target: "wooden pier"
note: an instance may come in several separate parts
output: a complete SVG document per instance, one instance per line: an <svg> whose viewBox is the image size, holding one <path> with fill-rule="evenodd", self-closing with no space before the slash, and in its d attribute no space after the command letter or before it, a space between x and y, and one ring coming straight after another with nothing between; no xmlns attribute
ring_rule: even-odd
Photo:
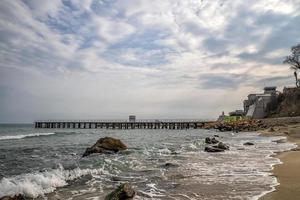
<svg viewBox="0 0 300 200"><path fill-rule="evenodd" d="M80 120L76 121L72 120L73 121L63 120L39 120L34 122L35 128L58 129L191 129L202 128L206 123L210 123L208 121L194 120L147 120L129 121L123 120L125 121L119 120L88 120L84 121Z"/></svg>

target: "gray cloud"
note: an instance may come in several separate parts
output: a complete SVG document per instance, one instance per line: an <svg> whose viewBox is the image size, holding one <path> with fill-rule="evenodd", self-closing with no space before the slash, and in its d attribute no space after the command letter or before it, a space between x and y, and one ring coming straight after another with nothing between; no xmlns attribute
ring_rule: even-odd
<svg viewBox="0 0 300 200"><path fill-rule="evenodd" d="M40 118L125 118L129 114L135 113L141 116L166 118L171 117L213 117L222 109L222 105L232 108L245 96L235 91L247 92L246 89L256 90L263 85L294 85L292 75L288 67L281 65L284 50L299 42L300 4L296 1L271 0L267 7L264 0L246 2L242 0L225 1L221 0L196 2L176 0L131 1L66 1L56 0L44 2L33 0L12 1L2 0L0 7L0 122L29 121ZM228 95L236 95L231 103L224 103L221 99ZM191 104L197 98L197 103Z"/></svg>
<svg viewBox="0 0 300 200"><path fill-rule="evenodd" d="M243 84L247 83L247 82L249 78L246 74L222 74L218 73L220 74L204 74L199 77L200 83L200 87L204 89L234 89L238 88Z"/></svg>

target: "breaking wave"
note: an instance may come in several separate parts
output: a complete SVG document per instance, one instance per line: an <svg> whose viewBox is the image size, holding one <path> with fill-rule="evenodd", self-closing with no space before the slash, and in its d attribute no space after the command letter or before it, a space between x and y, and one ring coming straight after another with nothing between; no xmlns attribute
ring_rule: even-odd
<svg viewBox="0 0 300 200"><path fill-rule="evenodd" d="M0 140L13 140L26 138L31 137L45 136L57 134L53 132L49 132L51 133L35 133L23 135L12 135L4 136L0 136Z"/></svg>
<svg viewBox="0 0 300 200"><path fill-rule="evenodd" d="M89 174L94 175L105 174L105 171L102 169L84 169L76 168L72 170L66 170L60 165L59 169L55 169L43 172L24 174L9 178L3 178L0 183L0 198L4 196L10 196L18 194L22 194L30 198L35 198L54 191L56 188L61 187L68 185L67 181L68 182Z"/></svg>

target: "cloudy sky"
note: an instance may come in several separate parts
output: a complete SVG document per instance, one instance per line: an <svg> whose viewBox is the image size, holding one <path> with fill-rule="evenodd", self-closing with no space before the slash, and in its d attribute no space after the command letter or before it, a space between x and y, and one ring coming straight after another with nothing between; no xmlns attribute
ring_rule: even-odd
<svg viewBox="0 0 300 200"><path fill-rule="evenodd" d="M288 66L282 64L283 57L289 54L290 47L300 42L300 0L177 0L53 0L49 1L39 0L0 0L0 122L30 122L36 119L97 119L126 118L130 114L136 114L138 118L214 118L223 110L227 112L242 107L242 101L250 92L259 92L265 86L274 85L281 86L294 84L293 75Z"/></svg>

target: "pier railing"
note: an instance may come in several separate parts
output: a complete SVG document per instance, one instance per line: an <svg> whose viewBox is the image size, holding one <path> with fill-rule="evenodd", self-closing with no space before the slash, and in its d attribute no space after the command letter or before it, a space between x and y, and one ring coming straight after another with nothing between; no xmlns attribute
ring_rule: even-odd
<svg viewBox="0 0 300 200"><path fill-rule="evenodd" d="M35 123L35 128L66 128L81 129L79 128L88 129L95 129L99 128L114 129L182 129L199 128L203 127L205 123L212 122L208 120L188 119L140 119L135 121L127 120L37 120L33 123Z"/></svg>

